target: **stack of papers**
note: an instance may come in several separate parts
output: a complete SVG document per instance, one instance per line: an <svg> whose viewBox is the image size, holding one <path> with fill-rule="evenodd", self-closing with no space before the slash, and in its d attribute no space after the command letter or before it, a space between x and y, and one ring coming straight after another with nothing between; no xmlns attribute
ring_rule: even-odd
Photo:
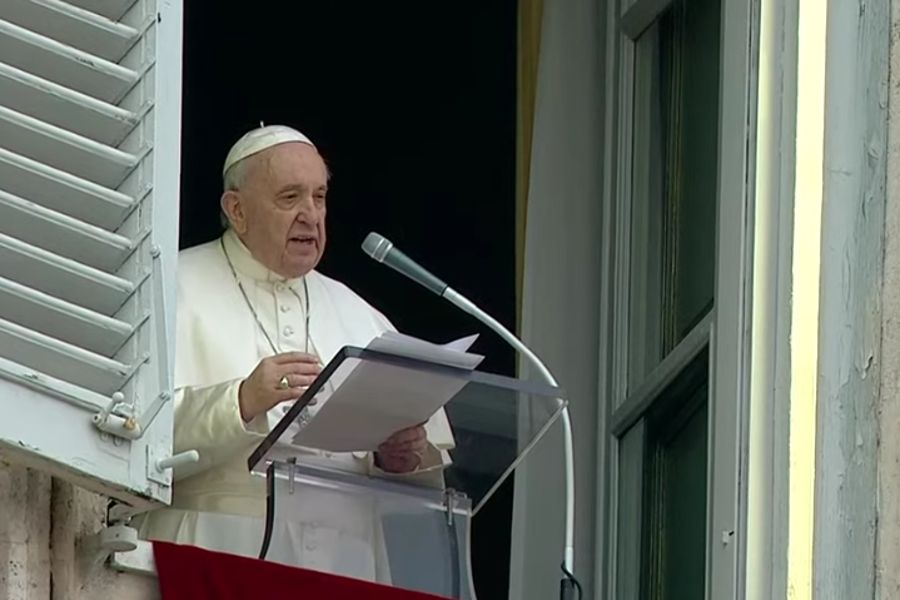
<svg viewBox="0 0 900 600"><path fill-rule="evenodd" d="M434 344L414 337L394 332L386 332L368 344L367 349L436 363L454 367L472 370L483 360L484 356L467 352L477 338L477 334L462 338L443 345Z"/></svg>
<svg viewBox="0 0 900 600"><path fill-rule="evenodd" d="M323 389L330 388L330 393L316 395L319 402L315 414L305 425L292 431L292 445L334 452L373 451L395 432L424 423L466 385L466 380L453 373L347 358L333 374ZM366 349L472 371L483 360L483 356L467 352L478 336L473 335L444 345L435 344L394 332L387 332L369 344Z"/></svg>

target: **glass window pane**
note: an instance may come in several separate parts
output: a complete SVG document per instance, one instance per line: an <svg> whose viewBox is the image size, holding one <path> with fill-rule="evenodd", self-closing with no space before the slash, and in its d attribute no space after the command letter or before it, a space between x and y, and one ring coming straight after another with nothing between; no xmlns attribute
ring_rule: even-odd
<svg viewBox="0 0 900 600"><path fill-rule="evenodd" d="M662 395L647 417L646 436L646 465L642 504L644 508L643 527L643 561L642 597L654 600L700 600L704 598L705 578L708 418L708 362L704 356L685 371L680 380Z"/></svg>
<svg viewBox="0 0 900 600"><path fill-rule="evenodd" d="M629 386L634 387L659 362L661 345L662 253L659 246L662 240L662 221L665 195L664 190L665 141L661 133L665 131L661 121L661 82L659 58L660 29L658 24L653 24L637 41L635 57L635 104L633 138L634 150L631 214L631 259L629 283Z"/></svg>
<svg viewBox="0 0 900 600"><path fill-rule="evenodd" d="M720 0L677 0L637 41L635 59L634 157L632 179L631 229L630 325L629 385L635 386L682 340L714 304L718 137Z"/></svg>
<svg viewBox="0 0 900 600"><path fill-rule="evenodd" d="M663 533L662 547L663 555L663 585L661 599L702 599L704 595L706 513L707 433L707 408L705 403L692 414L682 428L667 444L664 451L664 482L666 493L664 506L666 526Z"/></svg>
<svg viewBox="0 0 900 600"><path fill-rule="evenodd" d="M671 37L673 82L671 103L674 123L670 124L672 156L669 161L670 177L665 234L673 239L669 245L672 273L663 291L670 297L666 312L672 320L664 334L664 353L681 341L712 305L714 297L718 139L719 59L719 0L682 0L668 14L660 28Z"/></svg>
<svg viewBox="0 0 900 600"><path fill-rule="evenodd" d="M643 421L638 421L619 441L618 480L618 494L616 562L616 584L615 599L620 600L640 600L641 570L641 525L642 521L641 498L643 482L643 455L645 442Z"/></svg>

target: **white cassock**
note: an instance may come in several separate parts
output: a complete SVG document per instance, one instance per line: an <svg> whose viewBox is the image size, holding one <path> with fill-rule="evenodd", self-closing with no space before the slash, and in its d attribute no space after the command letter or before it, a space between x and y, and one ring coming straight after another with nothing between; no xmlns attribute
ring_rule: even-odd
<svg viewBox="0 0 900 600"><path fill-rule="evenodd" d="M244 424L238 409L238 387L262 359L273 353L239 290L218 240L183 251L179 256L177 299L174 452L197 449L201 461L176 470L172 506L155 511L137 520L142 539L158 539L247 556L258 556L262 538L265 509L265 480L248 472L247 458L283 413L285 404ZM304 512L296 522L276 528L269 556L274 560L365 579L389 582L378 520L363 504L305 497ZM364 347L375 337L394 328L387 319L346 286L313 270L306 277L309 293L310 350L326 365L344 345ZM231 229L223 235L224 247L263 326L280 351L304 351L306 342L303 279L283 279L256 261ZM442 470L454 441L442 410L426 424L429 446L419 471L400 477L436 487L442 486ZM374 465L371 453L330 453L306 449L298 457L299 462L322 465L362 474L382 474Z"/></svg>

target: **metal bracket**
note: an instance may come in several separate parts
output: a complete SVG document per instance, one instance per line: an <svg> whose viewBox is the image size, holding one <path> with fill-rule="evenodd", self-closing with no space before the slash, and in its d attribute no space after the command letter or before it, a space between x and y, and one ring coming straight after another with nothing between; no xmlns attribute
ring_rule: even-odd
<svg viewBox="0 0 900 600"><path fill-rule="evenodd" d="M447 488L444 492L444 503L446 510L448 528L454 524L454 514L456 507L457 498L456 491L452 488Z"/></svg>
<svg viewBox="0 0 900 600"><path fill-rule="evenodd" d="M291 457L287 459L289 471L288 478L288 492L290 496L294 493L295 483L295 468L297 461L296 457Z"/></svg>
<svg viewBox="0 0 900 600"><path fill-rule="evenodd" d="M129 552L113 552L109 560L110 567L118 572L157 576L152 545L149 541L138 540L136 548Z"/></svg>
<svg viewBox="0 0 900 600"><path fill-rule="evenodd" d="M169 349L168 342L169 338L167 329L165 294L165 283L162 270L162 251L158 245L152 244L151 249L154 304L153 302L157 357L159 379L158 383L161 393L166 393L174 389L174 387L169 369Z"/></svg>
<svg viewBox="0 0 900 600"><path fill-rule="evenodd" d="M153 285L154 308L152 316L155 325L156 353L156 361L158 365L158 377L159 393L147 409L138 417L133 414L123 416L113 413L117 408L126 404L124 393L115 392L106 408L92 418L94 425L102 431L118 437L130 440L139 439L150 426L166 403L172 400L172 384L169 369L169 359L165 304L165 291L161 268L162 251L155 243L149 250L152 261L151 281ZM134 411L134 406L129 407Z"/></svg>
<svg viewBox="0 0 900 600"><path fill-rule="evenodd" d="M167 392L160 393L147 409L137 419L133 416L121 416L112 412L121 405L126 405L122 392L115 392L105 409L92 417L92 422L100 430L115 436L130 440L140 439L162 409L163 405L171 400L171 395Z"/></svg>
<svg viewBox="0 0 900 600"><path fill-rule="evenodd" d="M80 551L77 558L80 568L90 575L100 568L113 553L126 553L132 551L137 547L138 539L137 529L124 524L118 523L105 526L97 532L79 540L80 544Z"/></svg>
<svg viewBox="0 0 900 600"><path fill-rule="evenodd" d="M135 508L129 505L116 501L110 501L107 511L106 523L108 524L127 523L136 513Z"/></svg>
<svg viewBox="0 0 900 600"><path fill-rule="evenodd" d="M157 458L153 449L147 446L147 461L146 465L147 475L147 479L166 486L170 486L172 481L172 476L170 470L182 465L198 462L200 457L196 449L183 452L163 458Z"/></svg>
<svg viewBox="0 0 900 600"><path fill-rule="evenodd" d="M126 439L136 439L140 437L140 431L137 431L137 421L131 416L122 416L112 412L121 406L126 405L124 394L121 392L114 392L106 407L92 417L92 421L95 426L102 431Z"/></svg>
<svg viewBox="0 0 900 600"><path fill-rule="evenodd" d="M163 391L158 395L147 409L143 413L138 420L137 426L140 431L146 431L158 415L163 406L173 398L168 391Z"/></svg>

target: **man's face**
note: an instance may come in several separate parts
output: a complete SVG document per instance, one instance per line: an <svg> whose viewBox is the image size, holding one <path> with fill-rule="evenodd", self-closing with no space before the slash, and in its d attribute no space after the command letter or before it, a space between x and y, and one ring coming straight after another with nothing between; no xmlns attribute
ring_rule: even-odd
<svg viewBox="0 0 900 600"><path fill-rule="evenodd" d="M269 269L286 278L300 277L316 267L323 254L326 240L325 221L326 217L327 169L322 159L314 147L303 143L283 143L245 159L253 162L246 165L243 179L237 192L227 192L223 198L223 207L231 218L234 229L255 258ZM234 195L229 201L229 193Z"/></svg>

